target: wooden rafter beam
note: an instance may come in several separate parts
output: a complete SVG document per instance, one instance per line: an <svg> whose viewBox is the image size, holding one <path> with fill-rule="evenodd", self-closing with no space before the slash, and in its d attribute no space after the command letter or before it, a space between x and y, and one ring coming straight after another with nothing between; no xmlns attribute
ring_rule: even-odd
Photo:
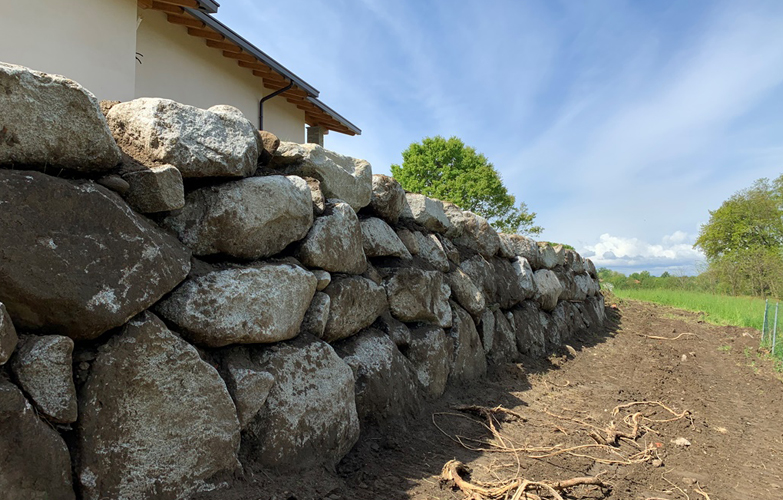
<svg viewBox="0 0 783 500"><path fill-rule="evenodd" d="M169 4L170 5L180 7L185 7L194 9L198 9L200 7L199 3L195 0L154 0L155 3ZM147 1L145 0L139 0L142 1Z"/></svg>
<svg viewBox="0 0 783 500"><path fill-rule="evenodd" d="M137 3L138 7L143 9L147 9L152 8L153 0L138 0Z"/></svg>
<svg viewBox="0 0 783 500"><path fill-rule="evenodd" d="M155 0L150 0L150 6L149 8L170 14L178 15L180 16L184 15L184 9L181 7L167 3Z"/></svg>
<svg viewBox="0 0 783 500"><path fill-rule="evenodd" d="M206 45L209 47L231 52L241 53L242 51L241 47L231 42L225 41L210 40L206 40Z"/></svg>
<svg viewBox="0 0 783 500"><path fill-rule="evenodd" d="M196 37L204 38L210 40L215 40L220 41L225 40L225 37L219 33L210 29L195 28L189 27L187 31L189 35Z"/></svg>
<svg viewBox="0 0 783 500"><path fill-rule="evenodd" d="M171 14L167 14L167 18L170 23L200 29L205 27L205 24L201 21L191 17L182 15L182 16Z"/></svg>
<svg viewBox="0 0 783 500"><path fill-rule="evenodd" d="M243 53L232 52L225 50L223 52L223 56L245 62L251 63L258 62L257 58L249 54Z"/></svg>

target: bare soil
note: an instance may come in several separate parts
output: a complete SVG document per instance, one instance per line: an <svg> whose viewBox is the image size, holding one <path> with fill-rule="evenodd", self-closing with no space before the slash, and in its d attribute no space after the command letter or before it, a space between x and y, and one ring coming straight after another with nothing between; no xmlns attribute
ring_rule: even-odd
<svg viewBox="0 0 783 500"><path fill-rule="evenodd" d="M270 471L250 471L229 490L209 498L301 500L310 499L403 499L426 500L488 498L487 489L506 486L509 499L515 495L514 479L551 483L581 477L597 477L605 486L583 485L559 490L562 499L667 499L747 500L783 499L783 378L758 350L759 332L752 329L714 325L700 321L698 314L654 304L626 301L617 308L608 308L609 326L571 341L571 348L544 360L529 360L497 368L485 379L465 388L451 388L443 398L426 408L418 420L367 429L358 444L334 471L316 470L294 476L282 476ZM442 468L453 459L468 465L473 474L459 476L465 483L486 488L465 493L452 482L441 482ZM466 405L507 409L514 413L484 413L459 410ZM529 485L526 498L557 498L547 490Z"/></svg>

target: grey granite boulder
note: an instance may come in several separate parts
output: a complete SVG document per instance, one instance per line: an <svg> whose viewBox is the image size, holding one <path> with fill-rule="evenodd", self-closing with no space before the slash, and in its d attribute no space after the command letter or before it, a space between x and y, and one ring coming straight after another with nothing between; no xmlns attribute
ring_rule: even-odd
<svg viewBox="0 0 783 500"><path fill-rule="evenodd" d="M527 284L521 279L517 271L518 267L514 265L511 261L497 257L493 257L488 260L492 264L494 279L494 295L493 302L498 304L502 309L509 309L526 298L531 291L523 287Z"/></svg>
<svg viewBox="0 0 783 500"><path fill-rule="evenodd" d="M338 356L330 345L309 335L302 335L296 339L252 352L252 358L257 368L274 376L275 382L259 414L249 425L243 438L243 452L262 465L280 470L301 470L320 465L333 469L358 440L360 430L355 401L354 376L350 367Z"/></svg>
<svg viewBox="0 0 783 500"><path fill-rule="evenodd" d="M327 198L335 198L346 201L356 212L370 203L372 190L372 167L366 160L352 158L327 150L316 144L299 144L282 141L275 154L270 166L281 170L288 174L313 177L319 180L323 191Z"/></svg>
<svg viewBox="0 0 783 500"><path fill-rule="evenodd" d="M197 344L212 347L218 347L240 343L269 343L290 339L298 334L300 326L316 290L317 281L313 274L297 266L286 264L263 264L258 266L217 270L188 280L156 306L156 311L165 318L178 326L188 340Z"/></svg>
<svg viewBox="0 0 783 500"><path fill-rule="evenodd" d="M493 345L488 357L492 362L498 364L515 361L519 355L517 347L515 330L504 313L500 310L494 311L495 323L495 329L493 341Z"/></svg>
<svg viewBox="0 0 783 500"><path fill-rule="evenodd" d="M392 315L399 320L406 322L421 322L433 324L444 328L452 326L452 316L448 301L451 291L442 273L434 271L424 271L414 268L399 268L390 271L390 276L383 282Z"/></svg>
<svg viewBox="0 0 783 500"><path fill-rule="evenodd" d="M507 244L517 256L524 257L529 263L534 271L543 267L541 260L541 256L539 248L535 241L527 237L520 235L513 234L511 235L507 235L504 239Z"/></svg>
<svg viewBox="0 0 783 500"><path fill-rule="evenodd" d="M446 280L452 290L451 297L455 300L475 318L477 319L481 317L486 307L486 303L484 293L476 286L468 275L461 268L457 268L446 275Z"/></svg>
<svg viewBox="0 0 783 500"><path fill-rule="evenodd" d="M411 340L411 332L407 325L393 317L389 311L386 311L380 315L374 323L373 327L385 333L397 347L404 348L410 344Z"/></svg>
<svg viewBox="0 0 783 500"><path fill-rule="evenodd" d="M418 256L435 269L441 272L448 272L450 267L448 259L444 248L440 240L436 234L426 234L416 231L412 233L417 240Z"/></svg>
<svg viewBox="0 0 783 500"><path fill-rule="evenodd" d="M0 459L0 492L3 499L16 500L44 499L49 500L72 500L76 499L72 483L71 461L69 451L65 443L56 430L39 418L20 390L8 381L0 379Z"/></svg>
<svg viewBox="0 0 783 500"><path fill-rule="evenodd" d="M407 259L412 259L411 254L392 228L380 218L371 217L360 221L364 253L368 257L395 257Z"/></svg>
<svg viewBox="0 0 783 500"><path fill-rule="evenodd" d="M144 313L131 321L102 347L79 394L78 459L76 470L84 499L129 498L183 499L193 494L207 479L220 472L232 472L240 466L236 457L240 440L240 429L235 407L224 382L213 367L201 360L196 349L169 331L160 320L150 313Z"/></svg>
<svg viewBox="0 0 783 500"><path fill-rule="evenodd" d="M326 327L329 317L331 301L330 297L326 293L320 292L316 292L306 312L300 328L300 333L306 333L319 338L323 338Z"/></svg>
<svg viewBox="0 0 783 500"><path fill-rule="evenodd" d="M122 179L130 185L123 198L139 213L149 213L177 210L185 207L185 202L183 182L181 174L177 168L171 165L166 164L157 166L146 167L123 173Z"/></svg>
<svg viewBox="0 0 783 500"><path fill-rule="evenodd" d="M110 329L121 325L136 314L148 308L185 278L190 268L190 252L175 239L147 220L133 212L116 193L90 181L70 181L30 171L0 170L0 206L4 207L0 223L0 282L0 302L4 303L17 329L66 335L76 340L95 338Z"/></svg>
<svg viewBox="0 0 783 500"><path fill-rule="evenodd" d="M406 202L405 192L397 180L391 177L380 174L376 174L372 176L372 193L369 207L370 211L382 219L391 224L396 224L400 214Z"/></svg>
<svg viewBox="0 0 783 500"><path fill-rule="evenodd" d="M559 260L558 254L550 243L546 242L537 242L539 250L539 262L541 268L549 269L553 269L558 265L560 258Z"/></svg>
<svg viewBox="0 0 783 500"><path fill-rule="evenodd" d="M453 238L454 243L464 246L479 253L487 258L491 257L498 253L500 246L500 239L494 228L492 228L486 219L478 215L468 211L463 211L463 217L458 218L450 217L450 221L458 230L459 235Z"/></svg>
<svg viewBox="0 0 783 500"><path fill-rule="evenodd" d="M406 357L411 361L420 384L425 398L431 400L439 398L444 392L449 378L451 363L454 352L454 341L447 337L443 329L435 326L421 326L411 330L411 340L408 348L405 353Z"/></svg>
<svg viewBox="0 0 783 500"><path fill-rule="evenodd" d="M259 154L259 142L257 129L237 108L221 105L206 110L160 98L141 98L114 105L107 113L108 124L117 142L124 152L148 167L167 164L175 166L184 177L248 177L256 171Z"/></svg>
<svg viewBox="0 0 783 500"><path fill-rule="evenodd" d="M291 243L301 239L308 233L313 221L312 201L307 183L299 177L269 176L249 178L194 190L187 195L185 207L181 210L173 213L163 220L163 225L174 232L198 256L221 254L242 259L257 259L271 256L279 252Z"/></svg>
<svg viewBox="0 0 783 500"><path fill-rule="evenodd" d="M47 336L22 335L15 355L10 364L11 370L22 389L29 395L37 409L50 420L57 423L74 423L77 418L77 408L76 389L74 383L72 365L73 340L64 336L51 335Z"/></svg>
<svg viewBox="0 0 783 500"><path fill-rule="evenodd" d="M227 387L236 407L240 428L245 429L263 407L275 381L274 376L270 373L260 370L256 364L252 362L248 348L243 347L233 347L220 352L220 370Z"/></svg>
<svg viewBox="0 0 783 500"><path fill-rule="evenodd" d="M563 291L563 287L554 272L548 269L541 269L533 273L533 279L536 289L535 300L544 311L552 311L556 306L560 296Z"/></svg>
<svg viewBox="0 0 783 500"><path fill-rule="evenodd" d="M535 357L539 357L546 354L547 346L547 340L551 326L551 316L547 313L541 310L534 301L528 300L512 310L515 322L517 348L520 353Z"/></svg>
<svg viewBox="0 0 783 500"><path fill-rule="evenodd" d="M535 285L533 279L533 271L528 261L523 257L516 257L510 261L517 278L519 287L523 292L523 298L525 299L533 297L536 291Z"/></svg>
<svg viewBox="0 0 783 500"><path fill-rule="evenodd" d="M335 349L340 356L351 368L354 374L357 412L360 419L380 423L396 417L414 417L421 411L419 383L412 364L397 348L393 341L381 331L370 328L352 337L335 344Z"/></svg>
<svg viewBox="0 0 783 500"><path fill-rule="evenodd" d="M339 200L330 200L324 214L316 218L311 228L299 246L296 253L300 261L308 267L320 268L330 272L339 272L353 274L361 274L366 270L367 264L363 248L362 229L357 216L353 209L346 203Z"/></svg>
<svg viewBox="0 0 783 500"><path fill-rule="evenodd" d="M493 350L496 327L495 320L495 313L489 309L485 309L480 318L480 320L476 325L484 350L487 355Z"/></svg>
<svg viewBox="0 0 783 500"><path fill-rule="evenodd" d="M0 367L7 362L13 353L18 343L18 337L15 328L9 315L8 314L4 304L0 301Z"/></svg>
<svg viewBox="0 0 783 500"><path fill-rule="evenodd" d="M445 233L452 226L444 211L443 204L440 200L432 199L420 194L412 193L406 193L406 202L399 217L404 221L415 222L432 232Z"/></svg>
<svg viewBox="0 0 783 500"><path fill-rule="evenodd" d="M398 228L395 232L400 239L408 250L411 255L418 255L420 251L416 234L417 232L413 231L403 228Z"/></svg>
<svg viewBox="0 0 783 500"><path fill-rule="evenodd" d="M114 140L96 98L79 84L62 76L43 73L20 66L0 62L0 93L3 97L0 101L0 167L65 169L81 173L97 173L111 170L121 162L120 150Z"/></svg>
<svg viewBox="0 0 783 500"><path fill-rule="evenodd" d="M476 379L484 375L487 370L487 364L484 349L474 323L469 314L457 304L452 302L453 314L453 326L448 334L454 343L454 354L449 383L465 383Z"/></svg>
<svg viewBox="0 0 783 500"><path fill-rule="evenodd" d="M324 331L324 340L331 342L348 337L371 325L388 307L386 294L383 287L366 278L358 276L349 276L345 277L335 277L331 283L323 290L330 298L329 318Z"/></svg>

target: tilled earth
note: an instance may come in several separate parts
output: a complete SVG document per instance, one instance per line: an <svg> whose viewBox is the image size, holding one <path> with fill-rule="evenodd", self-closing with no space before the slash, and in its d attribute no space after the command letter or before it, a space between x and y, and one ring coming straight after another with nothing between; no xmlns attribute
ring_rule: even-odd
<svg viewBox="0 0 783 500"><path fill-rule="evenodd" d="M515 479L549 483L582 477L598 477L604 486L582 485L560 491L562 499L674 499L743 500L783 499L783 375L775 371L774 363L758 350L759 332L751 329L715 325L703 322L698 314L647 303L628 301L607 310L610 323L605 330L572 340L570 348L544 361L530 360L497 368L485 379L465 388L451 388L444 397L426 409L416 421L370 429L335 471L315 470L294 476L280 476L268 471L249 472L233 489L222 493L221 498L298 500L313 499L465 499L470 495L440 480L444 464L458 459L473 471L460 477L470 484L488 489L502 487ZM466 411L465 406L508 409L513 413ZM527 491L542 498L555 498L550 492L530 486ZM508 485L508 499L516 490Z"/></svg>

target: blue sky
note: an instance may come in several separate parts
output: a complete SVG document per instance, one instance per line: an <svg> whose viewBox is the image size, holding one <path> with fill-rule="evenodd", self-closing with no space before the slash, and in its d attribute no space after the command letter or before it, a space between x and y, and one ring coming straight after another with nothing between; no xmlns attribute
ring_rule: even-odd
<svg viewBox="0 0 783 500"><path fill-rule="evenodd" d="M223 0L217 17L321 91L322 100L360 127L364 133L356 138L333 133L326 137L327 148L370 161L375 173L390 173L389 165L401 162L401 150L429 135L457 136L490 158L510 191L538 214L537 222L546 228L543 239L569 243L601 265L628 273L635 270L695 274L702 256L691 248L699 227L726 198L760 178L783 174L783 1L736 0L731 2L689 0L613 1L588 0L462 1L309 0L278 2Z"/></svg>

